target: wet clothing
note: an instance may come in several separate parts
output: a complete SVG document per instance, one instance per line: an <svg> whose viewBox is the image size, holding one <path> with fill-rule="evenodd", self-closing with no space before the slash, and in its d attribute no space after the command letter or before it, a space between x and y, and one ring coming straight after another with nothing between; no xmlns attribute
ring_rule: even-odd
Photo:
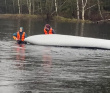
<svg viewBox="0 0 110 93"><path fill-rule="evenodd" d="M24 41L25 37L25 32L17 32L17 39L21 41Z"/></svg>
<svg viewBox="0 0 110 93"><path fill-rule="evenodd" d="M27 36L25 32L18 32L20 31L17 32L13 34L13 37L16 41L16 37L18 39L17 42L19 44L23 43L21 44L25 43L24 44L26 43L24 40Z"/></svg>
<svg viewBox="0 0 110 93"><path fill-rule="evenodd" d="M26 43L28 42L24 41L17 40L17 43L20 44L28 44Z"/></svg>
<svg viewBox="0 0 110 93"><path fill-rule="evenodd" d="M50 30L46 30L44 27L44 34L55 34L55 33L51 27Z"/></svg>

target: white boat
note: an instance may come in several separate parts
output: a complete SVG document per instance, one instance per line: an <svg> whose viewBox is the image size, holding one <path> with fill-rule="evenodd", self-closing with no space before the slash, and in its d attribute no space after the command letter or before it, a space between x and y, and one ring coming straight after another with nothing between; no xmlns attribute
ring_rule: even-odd
<svg viewBox="0 0 110 93"><path fill-rule="evenodd" d="M63 35L57 34L47 35L43 34L41 35L36 35L30 36L26 38L25 37L25 41L26 41L32 44L42 45L53 46L60 46L69 47L73 47L80 48L78 47L85 48L94 48L98 49L96 48L103 49L110 49L110 40L103 39L93 38L83 37L77 36Z"/></svg>

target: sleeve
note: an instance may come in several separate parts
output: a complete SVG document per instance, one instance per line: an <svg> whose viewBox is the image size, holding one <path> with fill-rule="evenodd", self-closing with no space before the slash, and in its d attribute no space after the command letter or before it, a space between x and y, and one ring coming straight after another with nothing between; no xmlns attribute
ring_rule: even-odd
<svg viewBox="0 0 110 93"><path fill-rule="evenodd" d="M53 30L52 28L52 33L55 34L54 28Z"/></svg>
<svg viewBox="0 0 110 93"><path fill-rule="evenodd" d="M14 33L13 35L13 39L16 40L17 36L17 33Z"/></svg>
<svg viewBox="0 0 110 93"><path fill-rule="evenodd" d="M25 38L27 38L27 34L25 32Z"/></svg>
<svg viewBox="0 0 110 93"><path fill-rule="evenodd" d="M16 37L17 37L17 32L12 35Z"/></svg>

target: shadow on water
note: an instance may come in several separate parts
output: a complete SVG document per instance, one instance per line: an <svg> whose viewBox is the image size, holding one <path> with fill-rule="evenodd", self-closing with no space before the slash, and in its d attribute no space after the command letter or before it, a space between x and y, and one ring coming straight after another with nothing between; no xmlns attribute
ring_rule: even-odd
<svg viewBox="0 0 110 93"><path fill-rule="evenodd" d="M73 48L45 46L29 45L30 44L24 45L17 45L15 41L13 41L12 36L16 29L17 32L18 25L23 26L25 31L27 31L28 35L38 34L42 33L41 31L45 23L30 20L22 21L24 20L17 21L11 20L5 21L7 20L1 20L2 22L0 26L0 79L0 93L109 93L110 91L110 70L109 72L110 66L110 51L108 50L102 50L96 49L96 50L80 48ZM96 26L96 28L94 24L83 24L77 23L79 24L65 23L51 23L52 26L55 27L56 32L60 34L83 35L81 36L108 38L107 34L108 34L107 30L102 33L107 33L103 36L100 32L100 35L99 32L101 26ZM108 23L107 25L104 25L104 27L108 27ZM91 29L92 27L92 31L90 31ZM94 35L95 32L95 37Z"/></svg>

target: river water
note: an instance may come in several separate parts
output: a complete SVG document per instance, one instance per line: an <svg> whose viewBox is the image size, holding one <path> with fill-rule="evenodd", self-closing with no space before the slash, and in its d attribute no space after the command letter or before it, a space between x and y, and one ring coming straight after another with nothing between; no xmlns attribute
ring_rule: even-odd
<svg viewBox="0 0 110 93"><path fill-rule="evenodd" d="M12 34L18 30L20 26L23 26L25 31L26 32L28 36L38 34L43 34L43 28L45 24L46 23L42 21L30 20L18 20L0 19L0 93L110 93L110 51L108 50L100 50L96 49L96 50L80 48L78 49L63 47L55 47L41 46L26 44L28 45L19 45L13 40L12 35ZM57 34L63 34L90 37L108 39L110 39L110 24L105 23L101 24L91 23L92 24L76 23L70 23L54 22L50 22L50 23L54 29Z"/></svg>

